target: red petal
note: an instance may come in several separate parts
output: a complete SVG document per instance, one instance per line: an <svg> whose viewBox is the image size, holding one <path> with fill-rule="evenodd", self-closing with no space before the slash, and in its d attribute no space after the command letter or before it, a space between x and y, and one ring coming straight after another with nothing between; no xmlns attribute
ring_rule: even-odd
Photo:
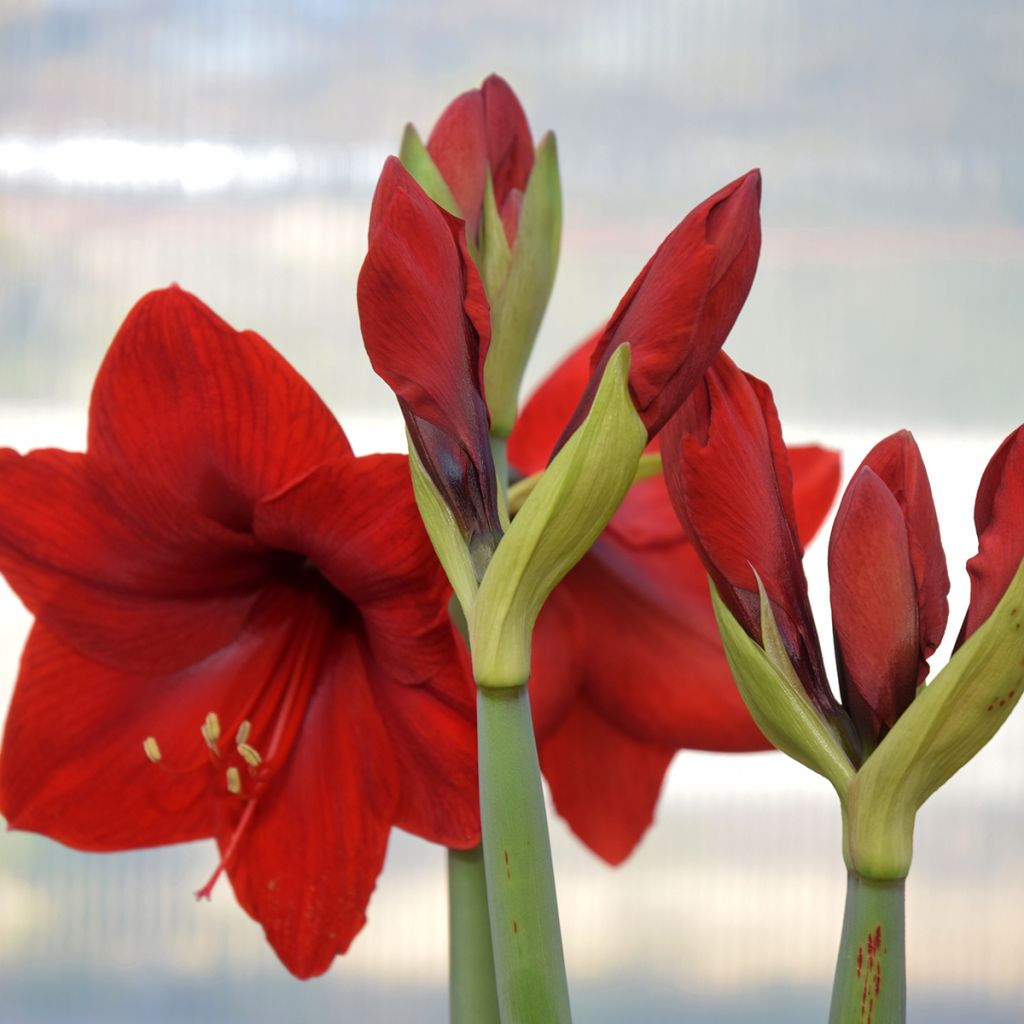
<svg viewBox="0 0 1024 1024"><path fill-rule="evenodd" d="M541 471L545 468L553 448L577 406L589 380L591 354L602 332L598 331L587 339L567 356L534 392L520 411L509 439L507 451L509 462L521 472L530 475Z"/></svg>
<svg viewBox="0 0 1024 1024"><path fill-rule="evenodd" d="M111 470L90 456L43 450L23 457L4 449L0 459L0 568L32 612L81 652L104 663L130 671L167 672L191 664L235 638L261 586L275 570L276 562L250 536L233 531L183 505L176 494L150 481Z"/></svg>
<svg viewBox="0 0 1024 1024"><path fill-rule="evenodd" d="M587 846L611 864L619 864L632 852L651 823L665 773L674 755L673 748L661 748L638 741L624 732L584 700L578 700L557 730L542 743L539 752L541 765L549 784L555 807Z"/></svg>
<svg viewBox="0 0 1024 1024"><path fill-rule="evenodd" d="M475 719L475 690L468 667L455 657L447 670L418 686L401 685L380 675L374 682L374 698L391 738L400 777L400 793L394 824L426 839L454 848L469 848L480 841L479 797L477 783L477 753Z"/></svg>
<svg viewBox="0 0 1024 1024"><path fill-rule="evenodd" d="M910 546L910 556L916 583L920 638L920 666L917 682L923 682L927 675L927 658L936 650L943 636L948 617L947 596L950 584L928 477L919 449L909 431L900 431L883 440L866 456L863 465L871 468L891 491L899 505L905 520Z"/></svg>
<svg viewBox="0 0 1024 1024"><path fill-rule="evenodd" d="M239 904L263 925L268 940L288 969L301 978L323 973L337 954L344 952L365 922L365 909L383 863L389 830L398 800L399 780L390 739L372 695L364 653L354 637L338 636L309 701L291 752L269 789L260 797L227 867ZM224 798L226 814L217 834L223 850L229 845L245 805L241 798Z"/></svg>
<svg viewBox="0 0 1024 1024"><path fill-rule="evenodd" d="M36 625L29 637L6 724L0 766L0 802L10 827L38 832L79 849L107 851L194 840L212 834L211 768L199 730L208 712L238 698L238 677L222 669L231 660L218 656L193 670L173 675L119 672L84 658L42 625ZM163 754L162 766L150 763L142 747L147 736L156 736Z"/></svg>
<svg viewBox="0 0 1024 1024"><path fill-rule="evenodd" d="M823 712L832 713L834 702L827 684L809 604L791 496L779 423L767 388L757 387L722 353L705 378L705 384L687 401L666 429L662 445L665 475L671 499L722 599L754 639L760 640L759 602L755 571L765 586L794 666Z"/></svg>
<svg viewBox="0 0 1024 1024"><path fill-rule="evenodd" d="M920 658L917 595L906 521L895 496L871 468L863 464L849 485L836 517L829 546L829 569L833 621L843 702L870 748L875 746L915 698Z"/></svg>
<svg viewBox="0 0 1024 1024"><path fill-rule="evenodd" d="M174 287L147 295L135 306L117 335L96 380L90 413L89 453L135 474L141 490L152 480L178 495L181 502L235 530L246 530L253 503L324 460L352 454L340 426L306 382L258 334L236 332L195 297Z"/></svg>
<svg viewBox="0 0 1024 1024"><path fill-rule="evenodd" d="M801 543L805 546L819 530L834 502L841 478L841 459L838 452L816 446L790 446L788 450L788 458L792 472L794 488L794 503L798 536Z"/></svg>
<svg viewBox="0 0 1024 1024"><path fill-rule="evenodd" d="M664 747L735 751L765 749L768 745L750 717L729 672L709 600L706 574L691 546L680 536L676 544L645 550L625 548L606 537L601 539L562 584L565 599L571 599L583 625L575 642L577 671L583 679L588 700L620 728L636 738Z"/></svg>
<svg viewBox="0 0 1024 1024"><path fill-rule="evenodd" d="M1024 517L1024 427L1019 427L1004 440L991 459L981 479L975 506L975 522L979 539L979 552L967 562L971 582L971 600L957 645L973 633L991 614L1018 569L1024 554L1024 531L1020 528Z"/></svg>
<svg viewBox="0 0 1024 1024"><path fill-rule="evenodd" d="M593 353L591 380L582 400L559 443L564 443L586 415L606 364L621 343L631 345L630 385L637 409L652 436L658 432L702 378L732 328L752 284L760 248L759 206L761 187L760 173L755 170L725 187L690 213L667 237L624 296Z"/></svg>
<svg viewBox="0 0 1024 1024"><path fill-rule="evenodd" d="M428 138L427 149L441 173L451 192L467 225L471 237L476 238L482 206L488 165L488 147L484 97L481 90L473 89L461 94L445 109Z"/></svg>
<svg viewBox="0 0 1024 1024"><path fill-rule="evenodd" d="M492 74L483 83L481 87L485 116L488 158L498 210L504 211L506 199L513 190L525 190L534 162L533 141L525 114L517 97L507 82L498 75Z"/></svg>
<svg viewBox="0 0 1024 1024"><path fill-rule="evenodd" d="M356 606L365 626L375 659L392 677L416 683L446 669L456 657L447 610L450 588L423 527L413 495L407 458L397 455L377 455L325 464L256 508L255 533L268 546L299 552L310 560L334 587Z"/></svg>

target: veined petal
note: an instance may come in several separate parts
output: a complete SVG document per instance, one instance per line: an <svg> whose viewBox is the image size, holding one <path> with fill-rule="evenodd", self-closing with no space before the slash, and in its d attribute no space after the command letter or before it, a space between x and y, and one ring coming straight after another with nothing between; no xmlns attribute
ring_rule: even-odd
<svg viewBox="0 0 1024 1024"><path fill-rule="evenodd" d="M869 466L862 465L847 489L838 511L829 544L829 570L832 612L842 698L869 750L874 748L915 697L921 658L917 605L918 597L911 557L907 525L896 497Z"/></svg>
<svg viewBox="0 0 1024 1024"><path fill-rule="evenodd" d="M979 552L968 561L967 566L971 581L971 598L967 614L957 642L957 648L990 616L1013 578L1024 556L1024 532L1021 527L1024 504L1024 427L1018 427L1001 444L987 466L980 483L975 506L975 521L979 542Z"/></svg>
<svg viewBox="0 0 1024 1024"><path fill-rule="evenodd" d="M321 666L289 755L268 789L257 800L249 822L240 822L248 806L242 797L223 797L217 838L227 859L227 870L240 905L263 926L268 940L289 971L302 978L320 974L329 967L334 956L345 951L366 920L365 910L383 862L390 827L398 801L399 777L389 736L374 700L364 651L355 633L337 633L328 656ZM239 838L231 855L227 855L237 832Z"/></svg>
<svg viewBox="0 0 1024 1024"><path fill-rule="evenodd" d="M236 637L261 587L277 568L277 560L249 536L232 530L183 503L175 492L109 467L91 456L48 450L22 456L5 449L0 454L0 569L33 614L86 656L127 671L168 672L196 662Z"/></svg>
<svg viewBox="0 0 1024 1024"><path fill-rule="evenodd" d="M447 608L450 589L427 537L415 504L406 457L397 455L374 455L324 464L257 507L254 532L266 545L296 552L309 559L333 586L355 605L365 627L375 661L392 677L418 683L456 660Z"/></svg>
<svg viewBox="0 0 1024 1024"><path fill-rule="evenodd" d="M651 824L665 774L675 752L671 747L660 748L637 740L604 716L585 700L576 701L555 732L540 743L539 758L556 808L586 845L610 864L619 864L628 857Z"/></svg>
<svg viewBox="0 0 1024 1024"><path fill-rule="evenodd" d="M244 532L249 526L253 503L328 458L350 456L351 450L340 426L308 384L258 334L235 331L195 297L174 286L145 296L133 309L115 338L96 380L90 409L89 454L137 477L140 490L154 480L178 495L181 502L233 530Z"/></svg>
<svg viewBox="0 0 1024 1024"><path fill-rule="evenodd" d="M573 433L589 407L607 361L620 343L630 343L632 354L630 385L636 407L651 436L657 433L696 386L712 362L736 320L752 284L760 250L760 173L755 170L725 187L690 213L667 237L622 299L592 355L591 380L577 409L558 442L559 446Z"/></svg>

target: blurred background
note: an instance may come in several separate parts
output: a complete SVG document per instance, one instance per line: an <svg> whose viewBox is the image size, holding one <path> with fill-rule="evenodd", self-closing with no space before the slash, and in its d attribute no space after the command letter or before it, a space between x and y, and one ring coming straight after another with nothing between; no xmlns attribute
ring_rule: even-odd
<svg viewBox="0 0 1024 1024"><path fill-rule="evenodd" d="M118 325L140 294L177 280L236 326L257 329L295 364L332 406L362 451L403 447L393 397L373 375L361 347L354 297L374 179L411 119L425 136L449 99L497 70L517 89L536 132L557 131L566 201L560 277L527 381L535 382L610 311L658 242L693 205L755 164L764 170L764 246L759 276L728 347L740 364L771 382L791 441L818 439L842 447L849 472L878 438L902 426L914 429L930 468L953 580L950 640L967 605L963 563L976 548L970 517L979 474L1000 440L1024 418L1024 143L1022 133L1024 10L1017 0L863 0L524 0L491 2L388 0L0 0L0 445L82 447L90 382ZM605 868L554 819L554 852L576 1018L583 1024L626 1020L819 1024L826 1016L845 886L837 803L826 782L774 754L728 757L680 753L653 829L624 868ZM223 883L209 905L191 899L217 860L212 844L110 856L76 855L36 836L0 834L0 1022L346 1021L445 1021L446 937L443 853L397 833L362 936L323 979L301 984L285 973ZM908 895L909 1020L923 1024L1010 1024L1024 1018L1024 711L921 812ZM0 701L6 704L29 619L10 591L0 590ZM823 543L807 558L819 622L828 622Z"/></svg>

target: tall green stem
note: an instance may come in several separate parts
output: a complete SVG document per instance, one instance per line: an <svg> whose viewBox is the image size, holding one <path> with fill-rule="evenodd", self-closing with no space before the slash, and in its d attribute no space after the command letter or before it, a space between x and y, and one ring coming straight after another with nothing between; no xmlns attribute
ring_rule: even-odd
<svg viewBox="0 0 1024 1024"><path fill-rule="evenodd" d="M571 1018L544 801L529 703L526 687L510 690L478 690L479 765L483 845L498 996L502 1024L569 1024Z"/></svg>
<svg viewBox="0 0 1024 1024"><path fill-rule="evenodd" d="M829 1024L904 1024L906 1009L904 899L905 879L878 881L864 878L851 870L849 874L844 920L834 984Z"/></svg>
<svg viewBox="0 0 1024 1024"><path fill-rule="evenodd" d="M449 978L450 1024L498 1024L500 1018L498 1004L482 848L478 845L470 850L448 850L449 921Z"/></svg>

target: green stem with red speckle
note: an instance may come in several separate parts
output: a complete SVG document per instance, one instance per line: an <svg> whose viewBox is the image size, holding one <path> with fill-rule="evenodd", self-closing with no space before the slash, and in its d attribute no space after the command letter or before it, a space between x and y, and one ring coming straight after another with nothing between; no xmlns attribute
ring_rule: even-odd
<svg viewBox="0 0 1024 1024"><path fill-rule="evenodd" d="M848 877L846 905L833 991L829 1024L904 1024L906 1015L904 879L886 880L867 879L850 870Z"/></svg>

